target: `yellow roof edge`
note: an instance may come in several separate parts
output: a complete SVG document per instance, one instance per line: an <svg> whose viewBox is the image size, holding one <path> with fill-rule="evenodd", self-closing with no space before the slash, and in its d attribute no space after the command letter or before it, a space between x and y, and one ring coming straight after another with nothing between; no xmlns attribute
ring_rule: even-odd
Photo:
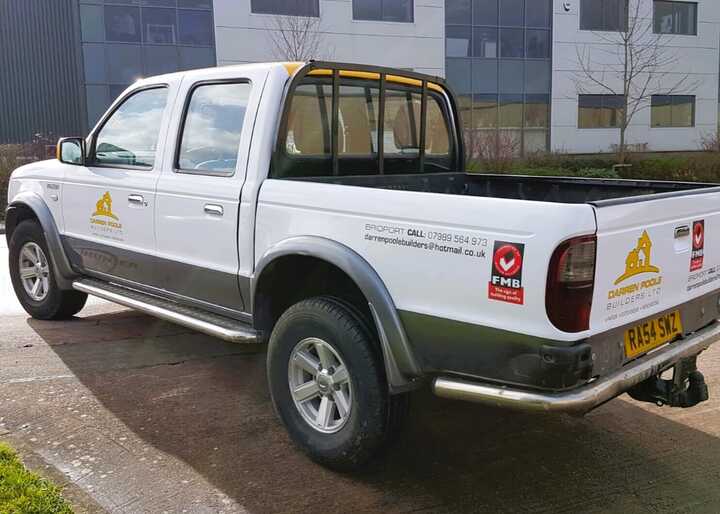
<svg viewBox="0 0 720 514"><path fill-rule="evenodd" d="M304 62L284 62L283 65L285 68L289 76L292 76L299 68L305 64Z"/></svg>
<svg viewBox="0 0 720 514"><path fill-rule="evenodd" d="M344 77L371 80L380 80L380 74L375 72L346 70L340 70L340 76ZM394 74L386 76L386 80L390 82L419 87L422 85L421 80ZM289 76L291 76L306 63L300 62L287 62L282 64L287 71ZM332 75L332 71L328 69L314 69L309 72L309 75L320 76ZM444 92L444 88L438 84L428 81L428 88L440 92Z"/></svg>

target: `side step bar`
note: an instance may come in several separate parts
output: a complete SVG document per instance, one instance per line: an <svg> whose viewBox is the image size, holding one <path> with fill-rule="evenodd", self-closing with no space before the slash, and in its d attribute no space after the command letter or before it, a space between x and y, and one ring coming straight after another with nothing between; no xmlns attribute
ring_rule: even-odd
<svg viewBox="0 0 720 514"><path fill-rule="evenodd" d="M84 293L143 312L150 315L230 342L243 343L258 343L259 339L257 331L248 325L233 319L217 315L198 309L185 306L150 295L123 287L92 279L84 279L73 282L73 288Z"/></svg>

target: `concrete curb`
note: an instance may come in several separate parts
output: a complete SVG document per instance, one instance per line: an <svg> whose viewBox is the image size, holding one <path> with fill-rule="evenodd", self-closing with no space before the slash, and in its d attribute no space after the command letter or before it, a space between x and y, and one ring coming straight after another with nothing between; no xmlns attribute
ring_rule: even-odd
<svg viewBox="0 0 720 514"><path fill-rule="evenodd" d="M77 484L64 473L49 463L40 455L34 452L22 442L20 438L13 435L15 434L8 434L4 436L6 441L16 450L24 465L30 470L49 480L61 489L62 496L71 504L73 509L76 514L107 514L107 511L99 504Z"/></svg>

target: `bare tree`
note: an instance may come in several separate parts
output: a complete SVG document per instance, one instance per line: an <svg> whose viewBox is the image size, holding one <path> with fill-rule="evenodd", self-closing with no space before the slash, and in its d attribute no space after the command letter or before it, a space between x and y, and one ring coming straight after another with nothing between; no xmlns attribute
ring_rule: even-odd
<svg viewBox="0 0 720 514"><path fill-rule="evenodd" d="M689 82L689 74L675 74L675 68L679 62L678 56L670 50L671 35L653 33L652 3L645 0L628 0L627 25L618 32L592 32L604 44L591 46L597 58L593 58L587 44L577 49L579 68L575 78L577 94L607 94L621 96L623 100L619 115L620 142L617 148L620 163L625 163L627 152L627 130L636 114L649 107L652 95L672 95L694 87ZM643 4L649 8L643 10Z"/></svg>
<svg viewBox="0 0 720 514"><path fill-rule="evenodd" d="M268 26L275 56L280 59L291 61L305 61L319 58L324 36L320 30L320 18L314 17L286 16L273 16L272 21Z"/></svg>

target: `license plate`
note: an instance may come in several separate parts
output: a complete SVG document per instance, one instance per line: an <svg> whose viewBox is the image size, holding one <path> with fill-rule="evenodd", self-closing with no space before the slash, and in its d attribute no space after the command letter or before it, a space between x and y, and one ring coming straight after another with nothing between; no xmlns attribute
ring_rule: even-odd
<svg viewBox="0 0 720 514"><path fill-rule="evenodd" d="M679 311L675 311L642 323L625 331L625 352L627 358L632 358L637 356L673 340L678 336L682 334L682 327L680 313Z"/></svg>

